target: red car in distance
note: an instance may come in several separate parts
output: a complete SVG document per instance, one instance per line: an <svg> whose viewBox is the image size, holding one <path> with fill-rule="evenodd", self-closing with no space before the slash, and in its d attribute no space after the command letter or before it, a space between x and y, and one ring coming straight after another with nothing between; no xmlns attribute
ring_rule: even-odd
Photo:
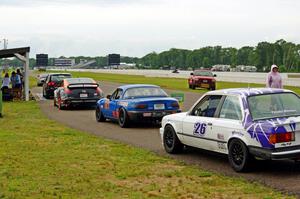
<svg viewBox="0 0 300 199"><path fill-rule="evenodd" d="M203 88L205 88L211 90L215 90L216 88L216 80L215 77L217 76L210 71L208 70L196 70L192 73L190 73L191 76L189 77L188 82L189 88L194 89L198 87Z"/></svg>

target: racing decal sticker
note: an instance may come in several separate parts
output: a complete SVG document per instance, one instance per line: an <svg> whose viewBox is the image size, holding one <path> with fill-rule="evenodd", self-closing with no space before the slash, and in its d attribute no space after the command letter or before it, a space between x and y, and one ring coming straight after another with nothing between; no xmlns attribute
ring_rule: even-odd
<svg viewBox="0 0 300 199"><path fill-rule="evenodd" d="M219 140L224 140L224 134L219 134L218 132L217 137Z"/></svg>
<svg viewBox="0 0 300 199"><path fill-rule="evenodd" d="M109 109L109 100L106 100L104 103L104 109Z"/></svg>
<svg viewBox="0 0 300 199"><path fill-rule="evenodd" d="M292 121L291 120L292 123L290 125L291 130L294 131L296 130L296 123Z"/></svg>
<svg viewBox="0 0 300 199"><path fill-rule="evenodd" d="M221 142L217 142L218 148L219 149L225 151L227 151L227 148L225 143Z"/></svg>
<svg viewBox="0 0 300 199"><path fill-rule="evenodd" d="M112 112L112 116L115 118L119 118L119 111L117 110Z"/></svg>
<svg viewBox="0 0 300 199"><path fill-rule="evenodd" d="M198 135L203 136L206 132L206 126L208 126L204 123L199 122L195 123L193 133L194 135Z"/></svg>

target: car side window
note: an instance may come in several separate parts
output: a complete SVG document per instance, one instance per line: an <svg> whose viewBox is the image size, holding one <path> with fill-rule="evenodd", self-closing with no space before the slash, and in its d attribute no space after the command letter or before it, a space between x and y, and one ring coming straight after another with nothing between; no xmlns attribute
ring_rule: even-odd
<svg viewBox="0 0 300 199"><path fill-rule="evenodd" d="M210 95L212 96L207 96L197 104L193 110L191 115L207 117L214 117L215 113L220 102L222 97L222 95Z"/></svg>
<svg viewBox="0 0 300 199"><path fill-rule="evenodd" d="M111 96L111 100L120 99L122 93L122 89L117 89Z"/></svg>
<svg viewBox="0 0 300 199"><path fill-rule="evenodd" d="M241 120L242 118L242 113L240 104L239 99L238 97L234 96L227 96L224 102L220 111L220 113L219 117L222 118L230 119L235 120Z"/></svg>
<svg viewBox="0 0 300 199"><path fill-rule="evenodd" d="M118 89L118 91L115 97L115 99L120 99L120 98L122 94L122 89Z"/></svg>

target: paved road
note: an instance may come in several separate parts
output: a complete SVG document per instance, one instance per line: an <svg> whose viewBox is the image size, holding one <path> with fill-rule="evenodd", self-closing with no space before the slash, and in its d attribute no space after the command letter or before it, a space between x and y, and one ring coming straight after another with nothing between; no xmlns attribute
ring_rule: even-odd
<svg viewBox="0 0 300 199"><path fill-rule="evenodd" d="M107 73L120 74L139 75L143 75L149 77L157 77L180 78L185 78L187 79L190 75L191 71L179 71L179 73L174 73L173 74L171 70L144 70L138 69L140 70L134 69L121 70L111 69L112 70L106 69L68 69L66 70L74 71L78 71L98 73ZM266 79L267 73L257 72L218 72L214 71L213 73L217 75L216 79L218 80L216 81L236 82L240 82L249 83L249 86L251 86L251 83L259 83L264 84L266 83ZM300 86L300 78L291 78L287 75L291 74L299 76L299 74L295 73L280 73L283 81L283 85L296 86Z"/></svg>
<svg viewBox="0 0 300 199"><path fill-rule="evenodd" d="M124 129L120 128L116 123L109 122L101 123L97 123L94 116L94 110L72 110L60 111L53 106L53 100L41 100L40 103L41 110L51 119L55 120L68 126L85 132L135 146L144 148L164 156L170 156L176 159L181 160L189 164L200 166L200 167L214 172L237 177L243 177L251 181L257 181L282 191L296 194L300 196L300 164L295 164L291 161L257 161L256 166L251 173L237 173L232 170L228 163L226 156L188 147L183 154L175 155L170 155L166 154L161 145L161 141L159 135L159 126L143 125L138 125L135 127ZM195 93L190 93L186 92L185 94L186 100L183 107L183 110L187 110L202 95ZM102 83L101 87L106 94L110 94L119 84L106 82ZM41 88L35 88L31 91L35 94L40 95L41 91ZM169 93L174 91L167 90Z"/></svg>

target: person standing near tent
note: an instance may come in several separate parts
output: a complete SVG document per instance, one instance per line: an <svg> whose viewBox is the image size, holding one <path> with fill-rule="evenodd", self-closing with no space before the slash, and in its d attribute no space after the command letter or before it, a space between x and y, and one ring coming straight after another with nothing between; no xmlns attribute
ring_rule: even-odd
<svg viewBox="0 0 300 199"><path fill-rule="evenodd" d="M5 75L2 81L2 85L1 90L6 89L8 89L11 82L10 77L9 79L9 74L7 73L5 73Z"/></svg>
<svg viewBox="0 0 300 199"><path fill-rule="evenodd" d="M23 89L24 83L24 76L21 72L20 69L17 69L17 70L16 74L19 75L21 81L21 85Z"/></svg>
<svg viewBox="0 0 300 199"><path fill-rule="evenodd" d="M11 75L11 78L12 88L21 88L21 79L19 75L14 71L13 71Z"/></svg>
<svg viewBox="0 0 300 199"><path fill-rule="evenodd" d="M266 86L270 88L283 88L282 81L282 79L278 71L278 69L279 69L277 65L272 65L271 67L271 71L268 73L266 81Z"/></svg>

